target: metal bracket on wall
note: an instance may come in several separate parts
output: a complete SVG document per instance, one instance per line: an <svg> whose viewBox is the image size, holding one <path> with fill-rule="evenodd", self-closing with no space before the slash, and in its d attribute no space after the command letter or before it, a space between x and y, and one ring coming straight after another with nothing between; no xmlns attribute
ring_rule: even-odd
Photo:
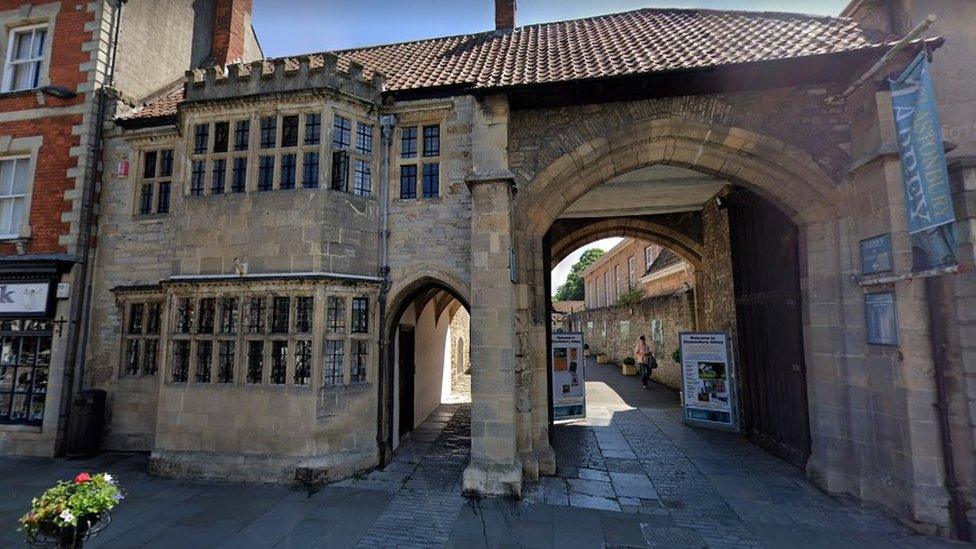
<svg viewBox="0 0 976 549"><path fill-rule="evenodd" d="M948 274L955 274L961 271L959 264L950 266L916 272L910 272L898 274L891 274L883 276L867 278L856 275L851 275L851 283L855 286L865 287L890 284L904 280L921 279Z"/></svg>

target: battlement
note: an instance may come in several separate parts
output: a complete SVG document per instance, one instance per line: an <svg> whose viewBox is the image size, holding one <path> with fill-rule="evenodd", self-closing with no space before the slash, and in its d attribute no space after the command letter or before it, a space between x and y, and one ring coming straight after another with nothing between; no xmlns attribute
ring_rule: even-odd
<svg viewBox="0 0 976 549"><path fill-rule="evenodd" d="M329 53L287 58L263 59L247 64L241 63L186 71L185 96L187 101L231 99L240 97L317 89L328 89L378 104L385 85L385 78L381 73L373 72L367 80L364 67L356 62L348 61L341 68L338 57Z"/></svg>

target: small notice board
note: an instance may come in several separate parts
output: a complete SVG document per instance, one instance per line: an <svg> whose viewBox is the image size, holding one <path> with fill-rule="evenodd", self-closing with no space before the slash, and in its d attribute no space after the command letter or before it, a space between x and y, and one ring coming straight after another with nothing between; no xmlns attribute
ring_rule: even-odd
<svg viewBox="0 0 976 549"><path fill-rule="evenodd" d="M737 428L737 421L734 397L735 393L735 376L731 356L730 338L728 332L681 332L680 337L684 418L687 423L716 428L733 430Z"/></svg>
<svg viewBox="0 0 976 549"><path fill-rule="evenodd" d="M584 418L586 414L585 399L585 362L583 354L583 334L578 332L552 332L551 360L552 399L553 407L553 420Z"/></svg>

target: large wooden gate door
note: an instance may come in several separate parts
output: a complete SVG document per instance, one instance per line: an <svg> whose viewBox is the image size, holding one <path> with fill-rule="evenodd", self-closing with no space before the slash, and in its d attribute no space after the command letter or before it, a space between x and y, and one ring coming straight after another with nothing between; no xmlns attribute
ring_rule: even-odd
<svg viewBox="0 0 976 549"><path fill-rule="evenodd" d="M799 278L798 231L790 219L771 204L752 192L737 190L728 196L730 231L737 318L740 397L743 427L750 439L774 454L799 467L803 467L810 453L810 442L803 344Z"/></svg>

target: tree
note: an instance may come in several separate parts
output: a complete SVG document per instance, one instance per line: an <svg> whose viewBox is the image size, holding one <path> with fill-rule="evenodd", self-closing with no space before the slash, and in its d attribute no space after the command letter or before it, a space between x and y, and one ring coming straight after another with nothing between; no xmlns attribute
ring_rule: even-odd
<svg viewBox="0 0 976 549"><path fill-rule="evenodd" d="M557 289L555 296L555 301L579 301L584 300L584 283L581 273L601 257L605 254L604 250L597 248L592 248L585 251L577 262L572 266L565 283Z"/></svg>

